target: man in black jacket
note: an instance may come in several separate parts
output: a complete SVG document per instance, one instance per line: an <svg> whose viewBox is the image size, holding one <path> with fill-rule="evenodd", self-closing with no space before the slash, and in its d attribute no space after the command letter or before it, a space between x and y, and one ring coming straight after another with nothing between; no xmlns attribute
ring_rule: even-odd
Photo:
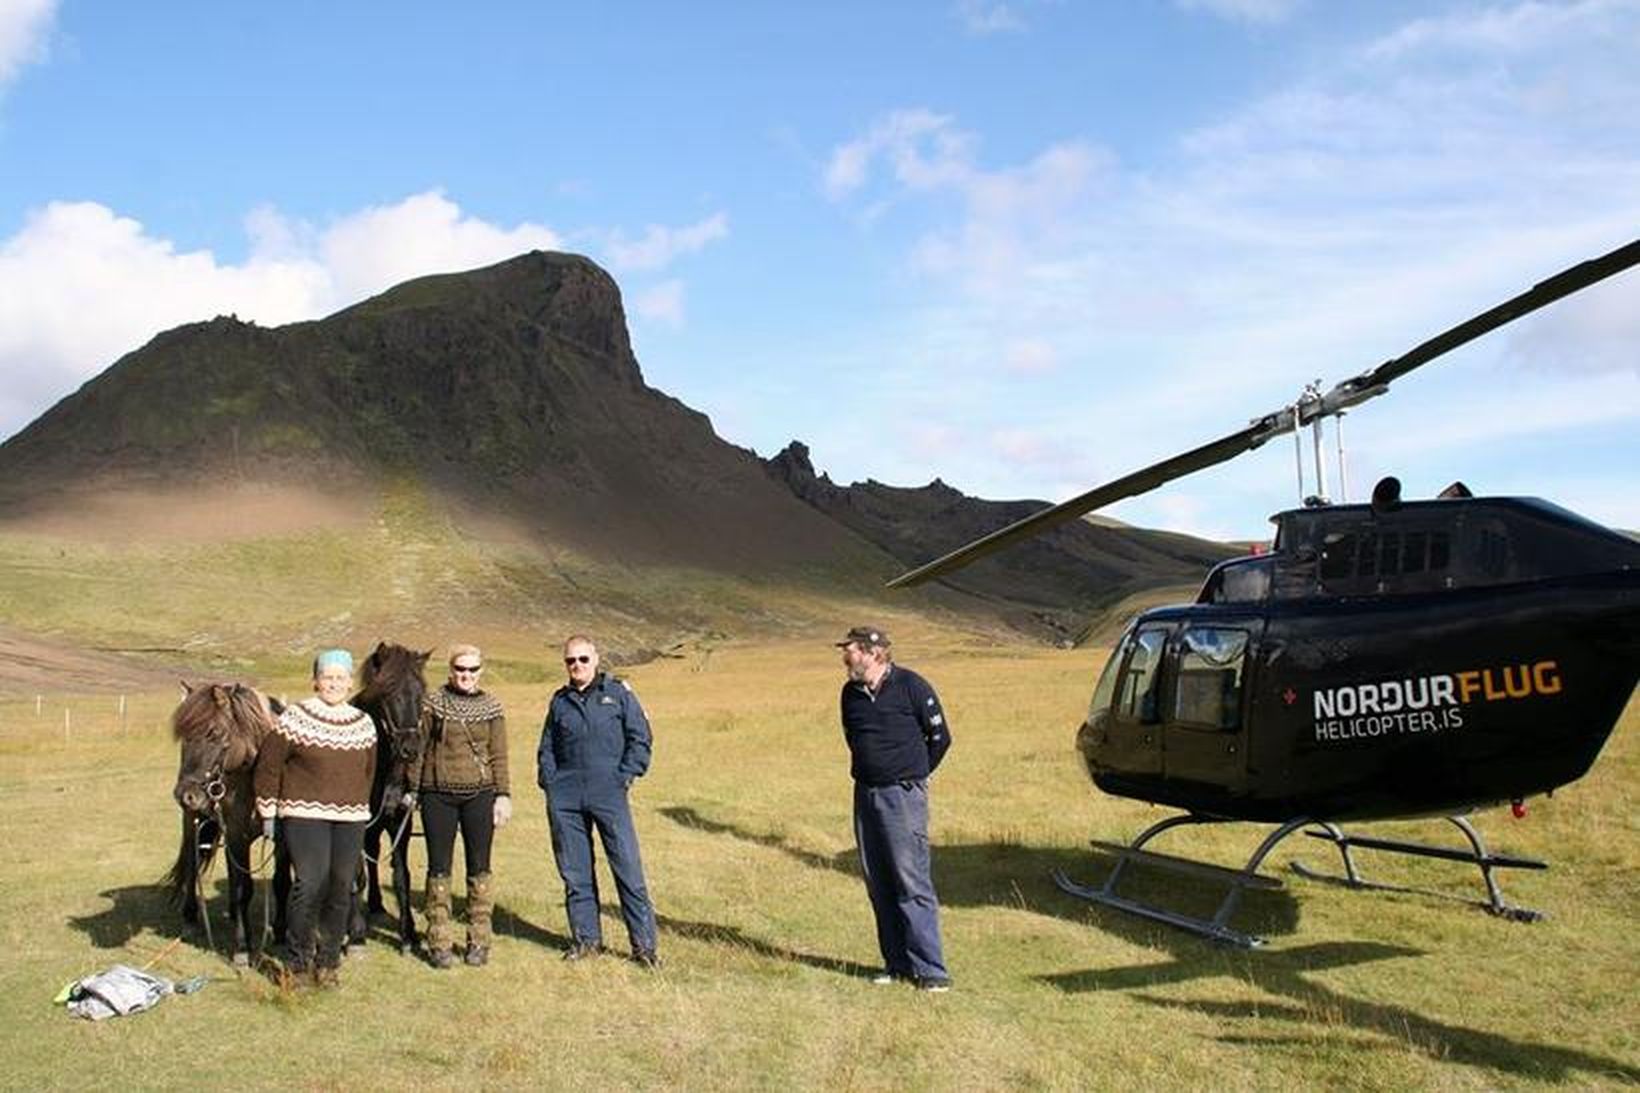
<svg viewBox="0 0 1640 1093"><path fill-rule="evenodd" d="M848 676L841 693L841 716L854 782L854 827L862 867L875 918L884 969L873 982L907 981L926 991L947 991L952 983L943 959L928 837L928 776L936 769L951 743L950 729L934 690L919 674L893 663L889 639L878 627L854 627L838 644Z"/></svg>

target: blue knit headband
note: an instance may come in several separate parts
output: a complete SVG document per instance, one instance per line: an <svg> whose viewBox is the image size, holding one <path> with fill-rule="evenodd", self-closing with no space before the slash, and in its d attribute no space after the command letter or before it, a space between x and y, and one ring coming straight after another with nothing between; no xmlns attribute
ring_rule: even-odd
<svg viewBox="0 0 1640 1093"><path fill-rule="evenodd" d="M321 652L314 660L313 673L316 678L325 669L331 667L340 667L352 675L354 667L353 659L350 653L342 649L330 649Z"/></svg>

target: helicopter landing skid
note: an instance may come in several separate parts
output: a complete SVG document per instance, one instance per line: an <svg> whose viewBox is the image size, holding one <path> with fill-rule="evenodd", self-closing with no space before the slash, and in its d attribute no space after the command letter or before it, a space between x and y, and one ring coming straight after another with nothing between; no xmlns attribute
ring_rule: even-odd
<svg viewBox="0 0 1640 1093"><path fill-rule="evenodd" d="M1508 868L1543 870L1549 868L1546 862L1489 853L1477 829L1463 816L1444 817L1460 829L1471 844L1468 850L1346 834L1333 823L1316 823L1306 834L1332 843L1339 848L1346 875L1340 876L1311 869L1300 862L1291 862L1292 869L1301 876L1354 889L1405 892L1427 895L1445 895L1420 889L1365 880L1357 868L1351 850L1356 847L1474 864L1480 868L1487 890L1486 900L1463 900L1498 917L1521 922L1539 921L1545 917L1543 912L1509 904L1503 898L1492 870Z"/></svg>
<svg viewBox="0 0 1640 1093"><path fill-rule="evenodd" d="M1249 949L1263 946L1265 939L1233 929L1229 924L1246 888L1281 889L1282 881L1256 872L1266 855L1286 836L1313 823L1308 817L1289 821L1264 840L1242 870L1141 849L1145 843L1166 830L1177 826L1221 822L1217 818L1193 815L1173 816L1149 827L1128 845L1091 840L1093 846L1116 853L1117 861L1101 887L1095 888L1077 883L1058 870L1052 874L1056 885L1067 894L1127 913L1180 928L1215 941ZM1130 861L1225 883L1230 886L1213 917L1208 919L1173 911L1118 895L1115 887Z"/></svg>

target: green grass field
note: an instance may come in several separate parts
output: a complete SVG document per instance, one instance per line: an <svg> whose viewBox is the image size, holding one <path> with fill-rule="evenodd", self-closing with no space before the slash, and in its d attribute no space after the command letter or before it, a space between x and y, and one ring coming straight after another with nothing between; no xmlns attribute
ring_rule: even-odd
<svg viewBox="0 0 1640 1093"><path fill-rule="evenodd" d="M175 751L164 725L173 695L136 696L122 729L110 695L0 701L0 967L2 1086L24 1089L117 1085L325 1089L436 1088L1486 1088L1640 1084L1640 1009L1632 986L1640 960L1640 817L1635 809L1640 702L1632 705L1593 773L1517 820L1492 812L1481 823L1496 848L1552 860L1550 871L1505 876L1507 895L1552 916L1533 926L1500 921L1448 898L1351 892L1291 876L1288 860L1333 865L1304 839L1289 840L1266 868L1288 879L1284 891L1251 894L1237 922L1271 937L1265 951L1236 952L1064 897L1048 879L1054 867L1094 881L1109 867L1085 839L1129 837L1161 813L1092 792L1071 745L1103 652L986 646L938 631L896 633L902 657L942 689L956 742L934 785L935 866L955 992L938 997L866 982L877 961L868 904L853 861L846 755L835 719L840 667L826 642L720 646L629 671L656 725L655 766L634 797L649 879L661 918L663 970L650 974L618 958L564 965L565 925L532 760L547 685L522 662L490 681L510 709L518 817L497 839L498 939L490 967L439 972L380 943L346 964L339 991L293 994L233 968L193 936L173 946L180 924L156 885L176 850ZM210 975L202 993L165 1000L152 1012L95 1025L70 1018L50 1000L67 981L117 962L143 964L167 976ZM1376 878L1475 896L1480 878L1440 863L1363 856ZM1237 865L1266 829L1235 826L1201 836L1193 849ZM1210 907L1218 893L1193 881L1152 879L1150 889ZM300 664L270 656L269 690L301 694ZM606 877L606 940L626 950ZM1384 825L1409 837L1446 837L1435 825ZM220 866L214 909L226 903Z"/></svg>

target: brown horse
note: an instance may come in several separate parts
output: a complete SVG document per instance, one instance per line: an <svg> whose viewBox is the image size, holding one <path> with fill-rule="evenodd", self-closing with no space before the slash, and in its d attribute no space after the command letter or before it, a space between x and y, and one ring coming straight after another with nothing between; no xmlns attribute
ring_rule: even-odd
<svg viewBox="0 0 1640 1093"><path fill-rule="evenodd" d="M180 745L180 768L173 795L182 810L182 836L176 862L165 880L187 923L199 922L204 915L206 934L210 939L208 910L202 906L201 880L219 846L225 845L229 885L229 916L233 925L232 958L237 965L249 963L249 910L254 882L249 849L261 830L255 814L252 774L259 749L281 707L256 690L238 683L214 683L195 687L182 683L186 694L172 716L173 735ZM290 871L281 851L274 881L276 936L283 932Z"/></svg>
<svg viewBox="0 0 1640 1093"><path fill-rule="evenodd" d="M419 757L423 743L419 719L426 688L423 672L431 651L419 653L400 645L381 642L363 662L360 671L361 690L352 699L353 704L371 715L377 727L378 739L376 767L370 801L372 818L366 830L364 863L367 885L367 908L369 913L385 913L377 867L383 833L388 836L392 870L392 884L398 907L399 948L409 954L418 942L412 907L408 846L414 824L411 811L403 807L403 796L417 787L406 786L409 766ZM349 928L349 943L362 944L367 932L366 915L355 900Z"/></svg>

